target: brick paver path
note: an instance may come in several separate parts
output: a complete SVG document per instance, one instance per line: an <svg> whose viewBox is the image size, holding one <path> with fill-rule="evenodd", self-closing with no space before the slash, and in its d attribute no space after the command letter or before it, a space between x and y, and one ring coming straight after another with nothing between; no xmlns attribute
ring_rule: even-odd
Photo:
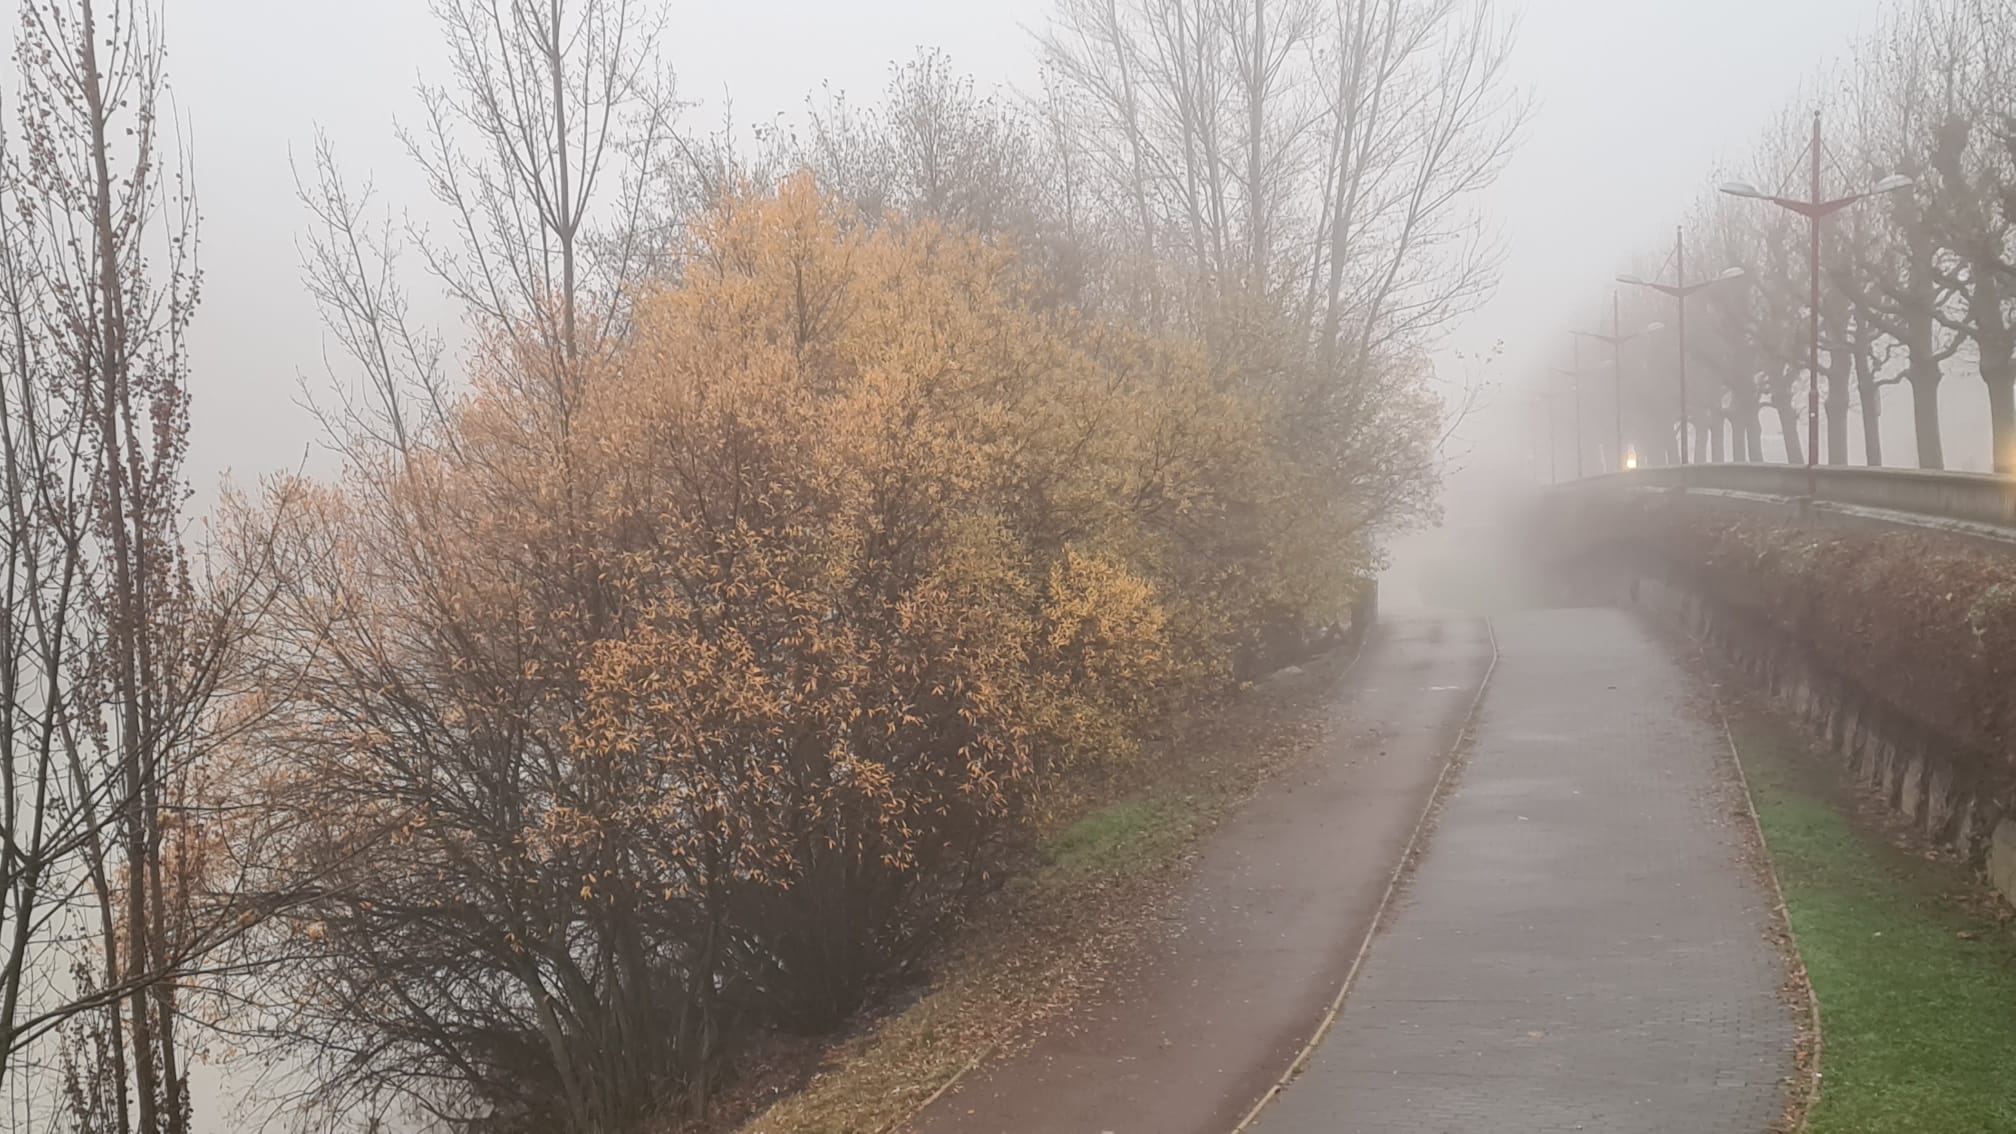
<svg viewBox="0 0 2016 1134"><path fill-rule="evenodd" d="M1665 649L1623 611L1591 609L1526 612L1497 620L1501 656L1481 710L1473 751L1428 840L1427 852L1373 947L1338 1023L1303 1074L1260 1117L1257 1134L1532 1134L1561 1131L1762 1134L1780 1114L1795 1036L1793 1012L1779 996L1784 967L1770 939L1766 886L1746 863L1748 821L1726 778L1724 738Z"/></svg>

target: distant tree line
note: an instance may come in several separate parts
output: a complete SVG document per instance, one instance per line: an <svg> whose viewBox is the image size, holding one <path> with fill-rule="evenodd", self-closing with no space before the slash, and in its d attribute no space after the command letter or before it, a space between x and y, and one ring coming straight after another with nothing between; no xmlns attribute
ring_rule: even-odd
<svg viewBox="0 0 2016 1134"><path fill-rule="evenodd" d="M194 198L162 122L163 41L141 0L26 0L19 99L0 156L0 458L0 1086L31 1128L175 1134L191 1129L190 1062L241 1045L304 1069L303 1121L365 1126L399 1113L462 1129L611 1132L702 1115L752 1038L833 1030L988 888L1043 808L1122 760L1157 718L1293 655L1358 600L1384 534L1433 517L1446 413L1426 360L1440 330L1490 291L1496 258L1470 210L1505 158L1524 111L1504 81L1507 33L1485 0L1065 0L1041 40L1047 84L1034 98L983 95L930 52L897 69L878 102L816 101L799 126L698 132L680 120L662 14L640 0L433 0L449 67L402 138L449 224L425 232L348 178L327 141L296 172L309 225L302 266L338 359L314 406L340 470L240 489L199 529L187 514L188 330L199 292ZM443 288L473 331L462 350L413 315L412 288Z"/></svg>
<svg viewBox="0 0 2016 1134"><path fill-rule="evenodd" d="M1786 461L1805 463L1807 383L1820 383L1822 464L1849 464L1854 429L1866 464L1947 465L1939 404L1940 383L1956 371L1984 385L1994 471L2016 472L2016 11L1992 0L1912 0L1899 6L1841 65L1819 78L1740 163L1710 179L1684 227L1689 282L1734 266L1745 270L1744 280L1703 290L1688 306L1689 433L1694 460L1765 460L1763 420L1774 418ZM1623 295L1625 331L1663 320L1666 333L1626 347L1625 412L1647 462L1677 461L1680 430L1672 300L1635 287ZM1788 210L1714 191L1712 183L1739 177L1769 194L1808 199L1813 110L1823 119L1822 198L1864 193L1891 175L1910 177L1910 189L1870 196L1822 223L1819 373L1810 374L1809 222ZM1886 453L1880 429L1881 392L1900 383L1909 390L1915 454ZM1605 368L1584 380L1591 423L1584 442L1608 441L1608 353L1585 354ZM1633 258L1639 275L1672 283L1672 244L1660 241Z"/></svg>

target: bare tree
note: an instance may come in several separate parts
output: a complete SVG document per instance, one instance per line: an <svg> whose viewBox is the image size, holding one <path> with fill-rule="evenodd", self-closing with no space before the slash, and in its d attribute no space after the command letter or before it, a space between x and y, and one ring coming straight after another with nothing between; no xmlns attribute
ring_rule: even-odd
<svg viewBox="0 0 2016 1134"><path fill-rule="evenodd" d="M415 322L399 269L406 242L389 212L380 219L370 216L373 194L370 184L354 190L343 178L327 135L317 135L310 175L296 169L297 193L315 222L302 247L302 276L336 345L362 372L361 389L350 390L329 370L339 398L335 407L317 411L328 437L345 448L364 445L405 456L444 419L449 401L441 335Z"/></svg>
<svg viewBox="0 0 2016 1134"><path fill-rule="evenodd" d="M23 75L20 129L27 158L10 168L11 209L22 217L19 267L47 278L13 283L24 416L35 417L34 401L72 415L78 434L60 469L28 469L17 475L63 477L43 487L43 507L66 520L56 554L63 631L74 633L64 675L42 662L47 689L17 691L41 701L42 730L61 733L83 836L81 869L97 899L103 954L95 989L117 991L126 1013L110 1027L115 1072L135 1080L132 1130L179 1130L186 1120L172 990L159 981L171 951L163 916L162 819L185 720L172 690L176 625L192 598L175 528L184 488L178 471L186 425L183 332L195 299L194 207L156 146L162 52L147 11L127 2L26 3L17 56ZM55 624L39 627L45 659L58 655ZM148 257L166 252L165 277L149 272ZM57 390L42 400L26 386L44 381Z"/></svg>
<svg viewBox="0 0 2016 1134"><path fill-rule="evenodd" d="M562 429L586 367L603 358L626 325L628 288L655 259L650 243L664 235L652 222L649 176L679 144L673 83L655 59L661 24L641 0L433 0L431 7L449 48L453 83L421 87L422 126L401 135L450 218L453 241L418 240L427 265L488 335L497 336L521 357L541 359Z"/></svg>
<svg viewBox="0 0 2016 1134"><path fill-rule="evenodd" d="M1428 336L1479 301L1496 282L1497 251L1467 206L1472 195L1494 181L1524 121L1526 106L1510 88L1505 74L1512 34L1488 2L1465 0L1354 0L1339 6L1332 26L1335 90L1328 111L1321 214L1315 256L1322 279L1322 342L1332 343L1355 326L1361 352L1390 339Z"/></svg>
<svg viewBox="0 0 2016 1134"><path fill-rule="evenodd" d="M1857 319L1897 342L1904 353L1904 377L1912 392L1918 466L1942 469L1945 464L1937 395L1945 364L1965 341L1943 324L1955 291L1940 275L1940 240L1927 218L1924 182L1930 172L1927 147L1941 104L1936 67L1906 15L1893 22L1878 39L1862 49L1856 71L1876 75L1878 81L1856 86L1847 105L1854 138L1848 169L1857 180L1871 181L1891 171L1917 178L1922 187L1886 196L1882 205L1884 224L1867 227L1868 241L1854 249L1859 261L1843 284L1850 287Z"/></svg>
<svg viewBox="0 0 2016 1134"><path fill-rule="evenodd" d="M226 821L204 789L207 762L236 724L219 707L239 692L246 625L260 609L256 543L210 563L185 551L182 512L188 492L182 468L188 423L186 331L198 297L195 201L163 121L163 45L152 9L137 0L27 0L15 53L22 88L9 138L21 146L0 162L0 303L5 536L0 632L0 1076L55 1069L41 1041L69 1025L87 1063L67 1073L92 1089L72 1096L83 1124L153 1134L188 1129L186 994L212 968L216 950L262 914L238 902L230 865L212 853L216 824Z"/></svg>
<svg viewBox="0 0 2016 1134"><path fill-rule="evenodd" d="M1856 52L1851 81L1836 82L1829 115L1831 141L1818 156L1833 183L1852 192L1899 172L1911 179L1911 188L1862 204L1822 231L1821 372L1808 378L1823 388L1829 464L1847 462L1850 414L1859 402L1866 461L1882 463L1881 398L1885 386L1909 383L1919 465L1945 467L1938 396L1948 363L1965 349L1987 389L1996 470L2016 469L2016 191L2016 81L2016 18L2004 6L1972 0L1925 0L1894 13ZM1791 255L1798 241L1784 214L1738 219L1719 203L1702 211L1705 231L1751 273L1756 286L1747 298L1724 294L1710 301L1719 318L1699 349L1724 373L1733 416L1748 415L1743 373L1753 373L1780 416L1790 458L1799 459L1793 392L1799 375L1810 365L1801 328L1808 304L1803 266ZM1768 134L1752 164L1789 192L1811 155L1801 113L1786 117ZM1736 452L1746 455L1743 421L1738 421Z"/></svg>
<svg viewBox="0 0 2016 1134"><path fill-rule="evenodd" d="M1506 81L1510 28L1484 0L1062 0L1040 41L1051 82L1045 109L1058 143L1051 167L1068 172L1072 225L1106 233L1116 274L1133 280L1134 309L1148 322L1191 329L1206 343L1227 382L1271 384L1292 424L1281 432L1311 476L1329 477L1363 514L1354 524L1361 536L1432 514L1439 450L1413 448L1444 408L1433 394L1425 352L1452 318L1484 297L1495 279L1496 248L1472 213L1473 195L1494 179L1523 120L1524 105Z"/></svg>
<svg viewBox="0 0 2016 1134"><path fill-rule="evenodd" d="M1749 278L1743 286L1712 289L1704 294L1707 318L1703 327L1690 327L1690 338L1728 391L1733 450L1738 460L1762 460L1760 411L1767 403L1777 418L1788 462L1804 463L1804 448L1795 396L1808 363L1804 337L1807 285L1792 226L1782 215L1744 207L1717 193L1698 213L1705 261L1744 267ZM1766 168L1783 167L1789 162L1783 145L1764 148L1759 164Z"/></svg>
<svg viewBox="0 0 2016 1134"><path fill-rule="evenodd" d="M628 334L631 300L645 280L680 270L668 257L685 210L738 191L739 164L720 139L698 145L676 133L674 85L657 58L662 19L641 0L434 0L431 8L448 47L452 81L420 88L423 121L399 134L449 221L446 235L373 215L370 187L351 188L325 143L298 182L313 223L302 266L336 345L363 379L323 420L361 492L353 519L326 514L285 526L287 554L274 571L285 628L263 639L269 672L294 684L294 718L262 731L263 748L307 765L313 713L369 712L405 766L367 783L339 749L317 781L266 796L290 832L273 901L313 888L321 965L301 967L261 1000L279 1011L278 1042L324 1071L318 1098L373 1114L402 1101L447 1122L493 1113L603 1130L634 1118L658 1098L671 1050L692 1050L696 1029L671 1021L686 990L640 950L637 925L617 911L602 919L567 886L537 899L457 890L484 870L458 857L472 851L513 878L546 871L523 839L522 817L564 777L565 745L553 727L581 661L578 645L613 616L606 563L592 562L577 494L585 482L562 471L583 389ZM466 562L445 562L441 548L478 502L441 499L432 470L458 453L441 339L412 316L400 260L414 251L475 329L474 372L513 385L525 414L512 425L523 477L544 479L566 498L519 505L542 525L483 569L530 585L551 624L513 624L489 641ZM399 580L354 574L359 547L342 554L327 541L344 527L401 547ZM416 809L469 839L421 873L412 840ZM328 830L333 804L357 797L388 808L384 826ZM364 599L401 587L414 604L400 619L359 622ZM267 956L287 956L307 930L299 917L262 935ZM395 906L377 886L390 878L417 901ZM417 625L431 642L401 637Z"/></svg>
<svg viewBox="0 0 2016 1134"><path fill-rule="evenodd" d="M2016 21L2000 6L1961 0L1926 5L1903 33L1912 36L1914 62L1922 59L1937 85L1936 111L1922 144L1928 157L1921 218L1943 250L1931 262L1939 284L1953 295L1954 303L1937 308L1937 317L1949 330L1971 340L1989 403L1993 468L1999 473L2016 469L2016 292L2011 278L2016 272L2016 219L2002 206L2001 195L2016 179L2016 163L1999 133L2016 115Z"/></svg>
<svg viewBox="0 0 2016 1134"><path fill-rule="evenodd" d="M102 628L90 594L95 513L92 484L99 462L95 424L74 387L57 383L43 336L52 306L40 272L46 229L9 208L0 224L0 296L5 311L6 381L0 388L0 462L4 462L4 606L0 612L0 837L0 1084L29 1068L34 1043L51 1025L105 1003L99 990L118 985L117 927L110 923L109 883L94 866L109 854L110 818L127 808L128 794L117 763L95 759L82 730L92 706L87 671ZM105 968L77 986L64 984L80 955L64 953L57 943L90 928L88 910L100 913ZM20 193L22 170L10 153L5 167L9 196ZM114 1049L122 1084L126 1051L123 1042Z"/></svg>
<svg viewBox="0 0 2016 1134"><path fill-rule="evenodd" d="M1510 33L1488 4L1462 0L1243 0L1237 3L1161 0L1124 6L1113 0L1065 0L1042 40L1045 57L1078 113L1068 142L1096 178L1111 222L1131 231L1141 260L1182 274L1155 284L1215 303L1235 289L1276 302L1311 322L1320 340L1347 355L1375 352L1390 342L1424 339L1486 293L1494 276L1495 248L1478 238L1468 201L1496 176L1524 114L1503 73Z"/></svg>
<svg viewBox="0 0 2016 1134"><path fill-rule="evenodd" d="M1041 185L1044 158L1022 109L998 97L979 95L970 79L958 75L942 52L926 51L893 71L881 104L858 110L838 95L811 106L803 141L793 136L785 161L813 171L824 188L854 203L868 218L894 214L910 220L939 220L985 236L1010 236L1030 244L1040 239Z"/></svg>
<svg viewBox="0 0 2016 1134"><path fill-rule="evenodd" d="M1865 216L1866 210L1856 208L1828 237L1822 270L1834 302L1827 310L1827 347L1836 367L1848 370L1860 419L1865 464L1875 468L1884 464L1881 428L1881 401L1883 389L1904 382L1905 374L1892 364L1897 345L1867 314L1860 299L1866 289L1857 279L1862 266L1872 261L1875 240L1881 240L1882 219Z"/></svg>

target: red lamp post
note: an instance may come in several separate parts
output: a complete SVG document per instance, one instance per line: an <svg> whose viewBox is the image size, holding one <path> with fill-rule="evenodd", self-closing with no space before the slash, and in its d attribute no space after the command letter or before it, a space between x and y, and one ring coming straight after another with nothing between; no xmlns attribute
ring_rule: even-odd
<svg viewBox="0 0 2016 1134"><path fill-rule="evenodd" d="M1810 338L1807 465L1809 499L1817 497L1817 474L1819 406L1819 350L1821 221L1867 197L1908 188L1914 181L1906 175L1887 176L1867 190L1832 199L1823 197L1822 180L1823 151L1820 112L1814 111L1810 147L1810 196L1803 200L1768 194L1745 182L1722 184L1721 191L1732 195L1765 200L1807 218L1810 226Z"/></svg>

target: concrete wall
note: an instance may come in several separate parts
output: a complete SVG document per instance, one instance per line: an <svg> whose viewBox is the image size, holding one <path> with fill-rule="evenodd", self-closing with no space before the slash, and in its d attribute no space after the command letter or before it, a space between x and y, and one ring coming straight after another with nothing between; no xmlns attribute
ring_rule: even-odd
<svg viewBox="0 0 2016 1134"><path fill-rule="evenodd" d="M2005 818L1995 827L1987 856L1986 871L1990 882L2009 900L2016 903L2016 820Z"/></svg>
<svg viewBox="0 0 2016 1134"><path fill-rule="evenodd" d="M1998 526L2016 526L2016 479L1976 473L1825 465L1813 471L1813 484L1818 500L1849 506ZM1643 469L1573 482L1576 488L1688 488L1802 499L1808 496L1808 470L1802 466L1757 463L1697 465Z"/></svg>

